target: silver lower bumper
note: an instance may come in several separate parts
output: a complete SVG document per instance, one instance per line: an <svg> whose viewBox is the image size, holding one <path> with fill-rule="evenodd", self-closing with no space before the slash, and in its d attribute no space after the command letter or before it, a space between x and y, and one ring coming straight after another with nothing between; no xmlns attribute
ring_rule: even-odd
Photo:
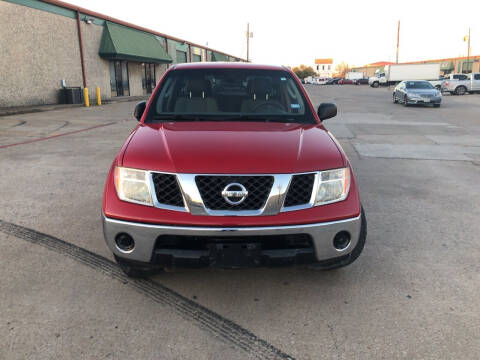
<svg viewBox="0 0 480 360"><path fill-rule="evenodd" d="M360 236L361 216L338 221L298 225L254 227L196 227L168 226L131 222L107 218L102 213L104 237L108 246L114 254L120 257L141 262L151 262L156 240L160 235L209 236L218 238L224 236L256 236L298 234L308 234L312 237L316 258L320 261L334 258L348 254L354 249ZM128 233L135 240L135 247L129 252L122 251L116 244L115 237L121 233ZM333 245L333 240L336 234L341 231L348 231L351 236L350 244L344 250L337 250Z"/></svg>

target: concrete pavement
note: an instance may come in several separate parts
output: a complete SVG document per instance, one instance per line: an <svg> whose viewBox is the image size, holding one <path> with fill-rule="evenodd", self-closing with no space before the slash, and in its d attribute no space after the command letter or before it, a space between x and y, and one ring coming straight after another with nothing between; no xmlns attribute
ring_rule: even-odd
<svg viewBox="0 0 480 360"><path fill-rule="evenodd" d="M479 177L480 96L446 96L440 109L393 105L389 90L360 86L307 86L315 104L332 100L339 106L339 116L324 123L342 143L354 167L368 221L367 245L361 257L349 267L333 272L319 272L303 267L232 271L210 270L179 270L154 276L150 282L138 283L118 275L102 237L100 211L103 186L111 161L135 124L132 114L134 103L121 103L88 109L78 108L0 118L0 235L2 275L0 282L0 358L13 359L33 358L198 359L286 358L311 359L477 359L480 352L479 260L480 206ZM67 242L65 249L47 247L51 239L42 233ZM69 243L92 252L92 256L70 248Z"/></svg>

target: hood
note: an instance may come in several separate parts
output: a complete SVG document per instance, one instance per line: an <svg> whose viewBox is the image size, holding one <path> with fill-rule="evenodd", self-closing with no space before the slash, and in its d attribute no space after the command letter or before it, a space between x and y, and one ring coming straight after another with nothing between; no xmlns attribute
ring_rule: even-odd
<svg viewBox="0 0 480 360"><path fill-rule="evenodd" d="M422 95L434 95L438 93L438 90L436 89L407 89L407 93L409 94Z"/></svg>
<svg viewBox="0 0 480 360"><path fill-rule="evenodd" d="M230 122L177 122L173 123L139 124L123 155L123 166L149 170L182 173L216 173L220 174L269 173L288 173L330 169L343 166L343 157L327 131L320 125L309 125L274 123Z"/></svg>

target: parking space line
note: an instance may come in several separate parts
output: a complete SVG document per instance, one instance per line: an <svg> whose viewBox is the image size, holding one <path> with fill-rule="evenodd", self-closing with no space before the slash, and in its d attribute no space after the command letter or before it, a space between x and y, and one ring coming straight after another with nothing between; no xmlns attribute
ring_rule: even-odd
<svg viewBox="0 0 480 360"><path fill-rule="evenodd" d="M258 337L250 331L195 302L158 283L148 279L132 279L127 277L115 263L104 257L49 235L12 223L0 220L0 232L39 245L59 254L63 255L108 275L158 303L169 307L178 314L198 327L211 333L247 353L250 357L258 359L293 359L295 358L283 352L266 341Z"/></svg>
<svg viewBox="0 0 480 360"><path fill-rule="evenodd" d="M117 123L116 120L115 122L105 123L107 124L102 124L86 128L72 131L40 138L38 138L21 142L4 145L0 145L0 149L16 146L28 144L47 140L53 139L58 137L70 135L87 131L107 126Z"/></svg>

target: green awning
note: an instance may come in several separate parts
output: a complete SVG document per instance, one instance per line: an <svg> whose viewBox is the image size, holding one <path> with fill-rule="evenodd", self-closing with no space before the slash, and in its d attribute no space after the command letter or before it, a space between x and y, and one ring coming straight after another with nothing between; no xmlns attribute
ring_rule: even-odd
<svg viewBox="0 0 480 360"><path fill-rule="evenodd" d="M453 61L445 61L447 62L442 62L440 66L440 69L443 70L452 70L454 69L454 65Z"/></svg>
<svg viewBox="0 0 480 360"><path fill-rule="evenodd" d="M227 62L228 60L227 56L223 54L213 51L212 54L212 61L220 62Z"/></svg>
<svg viewBox="0 0 480 360"><path fill-rule="evenodd" d="M162 46L158 39L152 34L107 21L104 27L99 53L102 58L118 60L125 60L141 62L164 63L171 63L172 59Z"/></svg>

